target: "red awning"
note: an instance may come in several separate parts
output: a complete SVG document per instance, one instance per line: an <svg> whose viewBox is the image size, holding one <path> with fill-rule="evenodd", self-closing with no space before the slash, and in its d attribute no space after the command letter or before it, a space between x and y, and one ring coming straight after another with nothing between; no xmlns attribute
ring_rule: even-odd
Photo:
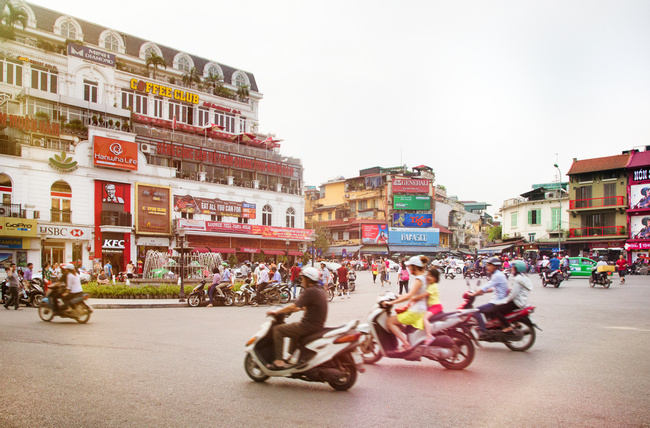
<svg viewBox="0 0 650 428"><path fill-rule="evenodd" d="M194 247L193 252L202 253L207 253L211 251L208 248L204 247Z"/></svg>
<svg viewBox="0 0 650 428"><path fill-rule="evenodd" d="M292 256L303 256L304 253L300 251L298 251L292 250L294 251L289 251L289 255Z"/></svg>
<svg viewBox="0 0 650 428"><path fill-rule="evenodd" d="M260 253L261 251L260 249L254 248L244 247L240 247L239 250L240 252L253 253Z"/></svg>
<svg viewBox="0 0 650 428"><path fill-rule="evenodd" d="M219 247L217 248L210 247L211 252L214 253L226 253L231 254L236 252L236 249L232 248Z"/></svg>
<svg viewBox="0 0 650 428"><path fill-rule="evenodd" d="M287 251L283 250L263 249L262 249L265 255L285 255Z"/></svg>

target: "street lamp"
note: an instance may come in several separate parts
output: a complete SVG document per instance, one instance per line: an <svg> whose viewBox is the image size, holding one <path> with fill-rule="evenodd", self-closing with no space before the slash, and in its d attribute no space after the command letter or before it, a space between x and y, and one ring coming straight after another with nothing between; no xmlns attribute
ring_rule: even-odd
<svg viewBox="0 0 650 428"><path fill-rule="evenodd" d="M286 266L290 266L289 261L289 253L290 241L288 240L286 240Z"/></svg>
<svg viewBox="0 0 650 428"><path fill-rule="evenodd" d="M562 191L561 178L562 176L561 171L558 165L559 164L554 164L554 167L558 170L559 176L558 175L559 193L559 208L558 231L558 255L560 254L561 250L561 237L562 231L561 227L562 219L561 220L562 214L562 203L561 205Z"/></svg>
<svg viewBox="0 0 650 428"><path fill-rule="evenodd" d="M180 266L180 295L179 302L185 302L184 279L184 275L185 259L184 255L185 239L185 229L178 229L177 233L179 244L181 257Z"/></svg>

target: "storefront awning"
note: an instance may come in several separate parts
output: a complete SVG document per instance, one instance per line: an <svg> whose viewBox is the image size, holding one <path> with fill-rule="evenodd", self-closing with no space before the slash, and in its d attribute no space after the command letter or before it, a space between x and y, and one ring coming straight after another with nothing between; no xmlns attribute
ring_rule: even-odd
<svg viewBox="0 0 650 428"><path fill-rule="evenodd" d="M289 255L292 256L303 256L304 253L300 251L291 250L290 252L289 250Z"/></svg>
<svg viewBox="0 0 650 428"><path fill-rule="evenodd" d="M329 255L329 254L333 254L334 255L339 256L343 254L343 250L345 250L346 254L354 254L360 250L361 246L338 246L336 247L329 247L327 251L325 253Z"/></svg>
<svg viewBox="0 0 650 428"><path fill-rule="evenodd" d="M232 254L236 253L236 249L234 248L219 247L215 248L213 247L209 247L211 253L225 253Z"/></svg>
<svg viewBox="0 0 650 428"><path fill-rule="evenodd" d="M193 252L202 253L209 253L210 251L210 249L206 247L194 247Z"/></svg>
<svg viewBox="0 0 650 428"><path fill-rule="evenodd" d="M388 247L385 245L365 245L360 248L361 253L370 254L388 255Z"/></svg>
<svg viewBox="0 0 650 428"><path fill-rule="evenodd" d="M265 255L286 255L286 250L268 249L262 249Z"/></svg>
<svg viewBox="0 0 650 428"><path fill-rule="evenodd" d="M504 244L506 245L502 245L484 248L477 250L478 254L491 254L500 253L505 250L510 248L515 244Z"/></svg>
<svg viewBox="0 0 650 428"><path fill-rule="evenodd" d="M442 252L447 250L438 246L427 246L395 245L390 245L390 253L411 254L426 254L437 253Z"/></svg>

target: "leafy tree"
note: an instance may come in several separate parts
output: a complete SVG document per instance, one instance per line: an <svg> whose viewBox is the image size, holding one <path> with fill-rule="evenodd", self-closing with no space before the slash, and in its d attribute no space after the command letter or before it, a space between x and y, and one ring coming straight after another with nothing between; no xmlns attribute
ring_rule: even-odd
<svg viewBox="0 0 650 428"><path fill-rule="evenodd" d="M189 72L185 73L182 77L183 84L188 87L192 88L195 83L197 84L201 83L201 79L195 67L192 67Z"/></svg>
<svg viewBox="0 0 650 428"><path fill-rule="evenodd" d="M24 11L11 5L11 3L7 3L5 8L3 8L3 12L2 19L5 25L9 25L10 27L14 27L16 23L20 23L24 29L27 25L28 17Z"/></svg>
<svg viewBox="0 0 650 428"><path fill-rule="evenodd" d="M315 229L315 236L316 236L314 245L316 249L321 249L323 253L326 253L329 247L330 237L331 239L331 234L329 230L325 226L318 224Z"/></svg>
<svg viewBox="0 0 650 428"><path fill-rule="evenodd" d="M205 83L209 85L208 86L212 88L213 92L213 94L216 94L218 89L216 88L221 88L223 85L223 76L219 75L216 75L212 73L208 73L210 74L205 78Z"/></svg>
<svg viewBox="0 0 650 428"><path fill-rule="evenodd" d="M490 228L489 232L488 233L488 238L489 242L493 242L502 238L502 229L501 225L498 226Z"/></svg>
<svg viewBox="0 0 650 428"><path fill-rule="evenodd" d="M238 87L237 92L238 97L241 101L246 100L249 96L249 89L248 85L242 85Z"/></svg>
<svg viewBox="0 0 650 428"><path fill-rule="evenodd" d="M156 70L161 67L166 69L167 65L165 60L162 56L152 53L147 56L145 63L147 70L151 67L153 68L153 78L156 79Z"/></svg>

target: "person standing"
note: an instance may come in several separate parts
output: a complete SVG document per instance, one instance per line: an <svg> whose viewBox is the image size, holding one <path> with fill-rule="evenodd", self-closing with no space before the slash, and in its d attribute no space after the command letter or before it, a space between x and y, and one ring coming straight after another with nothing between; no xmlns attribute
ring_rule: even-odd
<svg viewBox="0 0 650 428"><path fill-rule="evenodd" d="M257 284L255 300L252 306L258 306L261 299L261 292L267 287L269 280L269 272L266 268L265 264L261 263L259 266L259 274L257 278Z"/></svg>
<svg viewBox="0 0 650 428"><path fill-rule="evenodd" d="M133 278L134 274L134 266L131 260L129 262L126 267L126 275L129 279Z"/></svg>
<svg viewBox="0 0 650 428"><path fill-rule="evenodd" d="M617 260L616 264L618 271L620 279L620 284L624 284L625 282L625 277L626 271L628 267L628 263L627 261L622 254L619 256L619 260Z"/></svg>
<svg viewBox="0 0 650 428"><path fill-rule="evenodd" d="M384 282L386 282L387 281L386 276L387 276L386 269L387 271L386 265L383 259L379 262L379 271L380 277L381 287L384 287Z"/></svg>
<svg viewBox="0 0 650 428"><path fill-rule="evenodd" d="M16 270L16 266L13 262L8 268L5 268L6 273L9 286L9 291L10 297L6 299L4 306L9 311L9 306L14 305L15 310L19 310L23 309L19 307L19 301L20 303L19 294L20 280Z"/></svg>
<svg viewBox="0 0 650 428"><path fill-rule="evenodd" d="M376 278L378 274L378 266L375 260L374 262L374 259L371 265L371 269L373 277L373 283L376 283Z"/></svg>
<svg viewBox="0 0 650 428"><path fill-rule="evenodd" d="M300 285L300 279L301 269L298 262L296 262L290 271L290 281L293 288L293 295L294 299L298 297L296 295L297 291L297 286Z"/></svg>
<svg viewBox="0 0 650 428"><path fill-rule="evenodd" d="M388 284L391 285L391 282L389 278L390 270L390 264L388 259L386 259L384 260L385 268L385 279Z"/></svg>
<svg viewBox="0 0 650 428"><path fill-rule="evenodd" d="M110 278L108 279L112 279L113 275L113 268L109 260L107 262L104 267L104 270L107 275Z"/></svg>
<svg viewBox="0 0 650 428"><path fill-rule="evenodd" d="M347 295L348 300L350 297L348 285L348 270L345 265L341 265L337 270L339 284L340 294L341 299L345 298L343 294L345 292Z"/></svg>
<svg viewBox="0 0 650 428"><path fill-rule="evenodd" d="M398 294L408 293L409 291L408 285L410 277L408 268L406 267L404 259L401 261L398 273L399 286L399 290Z"/></svg>

